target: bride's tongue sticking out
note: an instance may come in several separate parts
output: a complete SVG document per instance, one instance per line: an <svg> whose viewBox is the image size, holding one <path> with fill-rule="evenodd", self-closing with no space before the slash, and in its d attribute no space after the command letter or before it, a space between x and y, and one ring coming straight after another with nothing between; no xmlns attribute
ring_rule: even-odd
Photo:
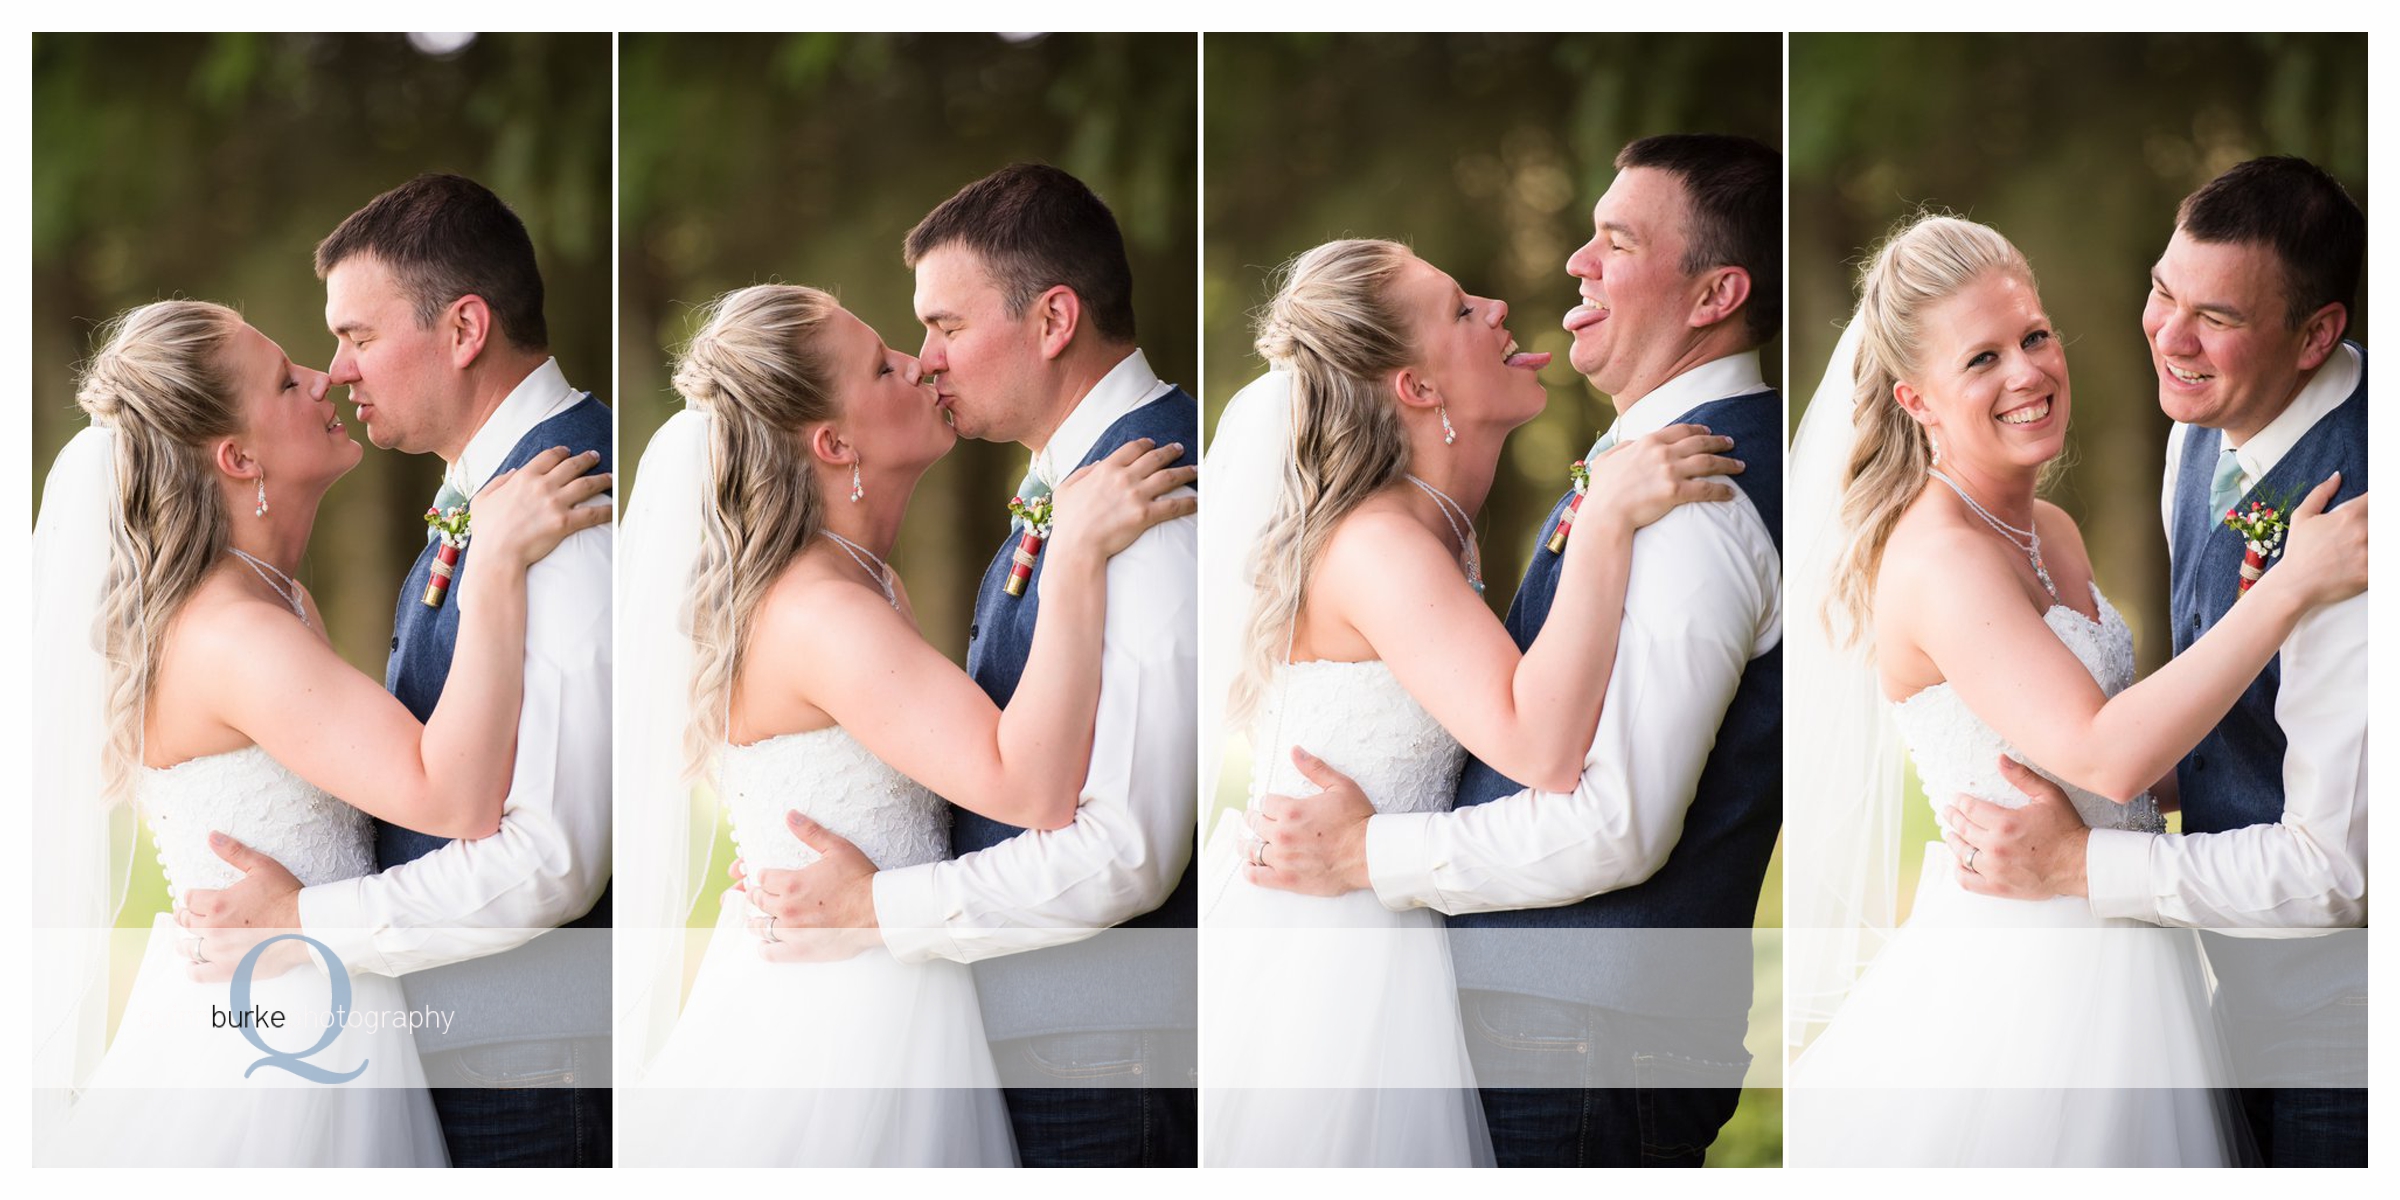
<svg viewBox="0 0 2400 1200"><path fill-rule="evenodd" d="M1532 352L1520 350L1513 337L1508 344L1502 360L1505 366L1515 369L1530 371L1538 371L1549 364L1553 356L1550 352Z"/></svg>

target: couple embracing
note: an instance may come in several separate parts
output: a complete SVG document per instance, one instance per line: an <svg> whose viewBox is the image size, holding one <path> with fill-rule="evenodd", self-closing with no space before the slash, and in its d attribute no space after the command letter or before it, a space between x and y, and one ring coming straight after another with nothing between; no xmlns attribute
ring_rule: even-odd
<svg viewBox="0 0 2400 1200"><path fill-rule="evenodd" d="M386 193L346 219L315 251L336 351L326 373L299 365L230 307L187 299L150 303L116 317L81 370L77 401L91 419L53 464L36 530L36 674L55 694L36 708L37 943L45 970L36 1035L39 1155L58 1162L250 1165L607 1165L610 1135L605 1053L609 852L609 409L568 381L548 352L541 279L526 228L497 196L464 177L426 174ZM378 685L335 653L314 595L301 581L321 500L363 455L328 394L341 385L377 446L442 458L439 522L401 587L385 681ZM155 915L120 1023L103 1048L110 996L108 939L130 867L134 818L148 825L175 907ZM218 1007L267 1028L230 1029Z"/></svg>
<svg viewBox="0 0 2400 1200"><path fill-rule="evenodd" d="M924 336L921 355L900 352L823 290L753 285L712 301L673 374L685 404L650 443L627 522L626 631L626 823L619 864L632 903L618 988L620 1049L630 1060L624 1161L716 1165L1189 1165L1193 1157L1193 913L1196 403L1154 374L1135 342L1132 275L1114 216L1088 186L1055 167L1020 163L968 185L921 220L903 244ZM908 590L886 562L917 486L962 436L1023 445L1032 455L1009 531L983 575L963 670L924 640ZM687 998L682 927L703 879L716 813L695 791L725 805L740 857Z"/></svg>
<svg viewBox="0 0 2400 1200"><path fill-rule="evenodd" d="M1499 469L1504 438L1543 410L1545 354L1524 352L1505 325L1508 311L1393 242L1334 241L1294 259L1259 324L1258 348L1273 370L1234 399L1210 448L1210 654L1205 729L1246 724L1255 761L1247 813L1219 825L1205 883L1209 1162L1278 1165L1698 1165L1738 1099L1751 985L1750 927L1780 821L1780 526L1782 403L1762 379L1758 349L1780 329L1781 161L1744 137L1667 134L1625 146L1587 242L1566 263L1583 300L1565 315L1573 362L1619 409L1543 526L1504 623L1485 606L1475 519Z"/></svg>
<svg viewBox="0 0 2400 1200"><path fill-rule="evenodd" d="M2024 255L1989 226L1926 215L1896 231L1863 271L1860 303L1795 442L1795 611L1805 669L1821 697L1795 731L1792 906L1795 1013L1825 1027L1794 1063L1788 1127L1792 1161L1812 1163L2094 1165L2364 1165L2364 931L2365 908L2366 368L2364 348L2343 339L2364 259L2366 218L2332 178L2305 160L2267 157L2237 165L2184 200L2140 314L2169 435L2160 508L2170 551L2173 661L2137 682L2129 625L2104 596L2074 520L2036 495L2041 475L2063 450L2073 403L2065 354ZM1903 747L1934 804L1946 847L1930 847L1907 924L1891 929ZM2179 799L2183 832L2164 831Z"/></svg>

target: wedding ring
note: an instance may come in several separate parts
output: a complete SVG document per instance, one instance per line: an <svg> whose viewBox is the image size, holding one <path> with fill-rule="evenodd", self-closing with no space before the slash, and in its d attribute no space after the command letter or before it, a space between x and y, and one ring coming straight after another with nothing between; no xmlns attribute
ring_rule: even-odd
<svg viewBox="0 0 2400 1200"><path fill-rule="evenodd" d="M1971 846L1969 854L1962 867L1969 873L1979 873L1975 866L1975 862L1980 852L1980 847Z"/></svg>
<svg viewBox="0 0 2400 1200"><path fill-rule="evenodd" d="M195 934L190 936L186 944L186 953L191 965L205 965L211 961L205 957L203 950L204 940L202 936Z"/></svg>
<svg viewBox="0 0 2400 1200"><path fill-rule="evenodd" d="M775 934L775 917L771 914L767 914L763 931L763 941L772 944L779 944L782 940Z"/></svg>
<svg viewBox="0 0 2400 1200"><path fill-rule="evenodd" d="M1257 867L1264 867L1263 855L1267 844L1263 838L1254 838L1251 842L1251 850L1249 858L1250 865Z"/></svg>

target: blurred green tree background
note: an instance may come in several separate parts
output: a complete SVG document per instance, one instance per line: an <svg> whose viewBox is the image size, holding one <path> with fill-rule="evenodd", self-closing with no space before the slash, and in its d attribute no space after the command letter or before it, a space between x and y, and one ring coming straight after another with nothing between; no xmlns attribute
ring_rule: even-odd
<svg viewBox="0 0 2400 1200"><path fill-rule="evenodd" d="M1162 379L1196 385L1193 267L1197 254L1195 39L1189 35L1084 34L1020 35L795 33L770 36L625 34L621 41L619 372L627 397L620 426L630 475L651 434L682 403L669 386L671 355L694 330L695 309L726 290L763 282L803 283L833 292L894 347L914 354L924 339L911 307L915 281L900 259L902 236L930 210L965 185L1013 161L1046 161L1082 178L1114 211L1132 263L1140 344ZM964 441L921 482L891 562L911 590L926 637L954 659L963 659L974 588L1009 523L1004 506L1027 467L1022 448Z"/></svg>
<svg viewBox="0 0 2400 1200"><path fill-rule="evenodd" d="M481 35L461 46L382 35L40 35L33 43L33 450L37 481L58 449L87 422L73 402L75 365L91 352L94 326L120 311L152 300L181 297L230 303L299 362L322 369L334 354L311 256L316 242L375 195L423 171L454 172L477 179L505 199L529 227L543 272L552 349L570 381L608 400L607 254L611 197L609 47L606 35ZM425 539L420 515L439 484L439 460L369 449L360 466L329 493L301 577L315 593L339 651L363 671L382 677L398 586Z"/></svg>
<svg viewBox="0 0 2400 1200"><path fill-rule="evenodd" d="M1204 268L1205 406L1211 429L1233 394L1264 370L1252 347L1254 313L1269 299L1271 271L1310 246L1349 235L1402 240L1473 292L1509 302L1511 330L1525 347L1558 355L1543 377L1552 399L1547 412L1511 436L1494 489L1478 519L1491 604L1503 612L1532 550L1539 524L1566 485L1566 467L1614 417L1606 399L1565 364L1569 339L1557 321L1577 300L1565 259L1592 236L1591 208L1610 183L1616 151L1637 137L1670 132L1730 132L1783 144L1782 38L1771 34L1260 34L1208 36ZM1779 1075L1780 958L1772 937L1763 937L1750 1045L1759 1062L1739 1110L1710 1151L1710 1165L1775 1165L1782 1156ZM1234 738L1206 826L1243 806L1249 774L1248 749ZM1760 898L1759 925L1781 925L1780 852ZM1769 383L1783 380L1780 338L1761 352Z"/></svg>
<svg viewBox="0 0 2400 1200"><path fill-rule="evenodd" d="M599 34L340 35L226 33L202 35L34 35L32 52L32 445L35 480L85 419L73 402L75 365L91 352L94 327L119 311L160 298L195 298L230 303L300 363L322 368L334 354L311 257L316 242L375 195L423 171L454 172L476 178L505 199L529 227L544 276L551 347L570 381L609 400L607 303L611 171L610 40ZM382 678L398 589L425 540L420 515L440 482L438 459L374 451L327 495L300 578L313 590L337 648L360 671ZM169 903L153 857L143 849L120 923L143 927Z"/></svg>
<svg viewBox="0 0 2400 1200"><path fill-rule="evenodd" d="M2225 169L2261 154L2299 154L2331 172L2364 209L2367 200L2367 60L2365 35L2263 34L1794 34L1791 41L1790 282L1794 392L1788 415L1798 422L1854 304L1856 273L1888 230L1922 206L1983 221L2012 239L2036 270L2046 308L2066 343L2076 403L2065 466L2048 495L2078 519L2102 588L2134 629L2144 674L2169 658L2166 549L2158 508L2167 430L2140 321L2152 266L2171 234L2179 201ZM1903 904L1912 893L1925 846L1939 835L1912 779L1902 847ZM2365 343L2365 290L2345 335Z"/></svg>

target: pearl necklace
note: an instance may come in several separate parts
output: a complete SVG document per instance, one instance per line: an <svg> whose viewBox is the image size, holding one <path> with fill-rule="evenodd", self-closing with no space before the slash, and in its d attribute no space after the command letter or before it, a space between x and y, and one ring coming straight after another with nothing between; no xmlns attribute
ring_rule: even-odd
<svg viewBox="0 0 2400 1200"><path fill-rule="evenodd" d="M255 574L283 599L305 626L309 623L297 581L273 566L236 547L228 547L229 551L252 568Z"/></svg>
<svg viewBox="0 0 2400 1200"><path fill-rule="evenodd" d="M875 578L887 601L895 610L899 610L891 569L883 559L854 542L829 530L821 530L822 535L832 541L847 554L865 571Z"/></svg>
<svg viewBox="0 0 2400 1200"><path fill-rule="evenodd" d="M1480 597L1485 591L1485 583L1481 574L1479 549L1470 535L1472 522L1461 505L1442 491L1411 473L1405 478L1434 499L1461 546L1465 559L1465 569L1469 584Z"/></svg>
<svg viewBox="0 0 2400 1200"><path fill-rule="evenodd" d="M1975 514L2029 558L2039 580L2055 603L2064 603L2046 567L2041 553L2038 532L2031 529L2022 529L1999 518L1974 499L1956 482L1938 470L1929 470L1929 475L1945 483Z"/></svg>

